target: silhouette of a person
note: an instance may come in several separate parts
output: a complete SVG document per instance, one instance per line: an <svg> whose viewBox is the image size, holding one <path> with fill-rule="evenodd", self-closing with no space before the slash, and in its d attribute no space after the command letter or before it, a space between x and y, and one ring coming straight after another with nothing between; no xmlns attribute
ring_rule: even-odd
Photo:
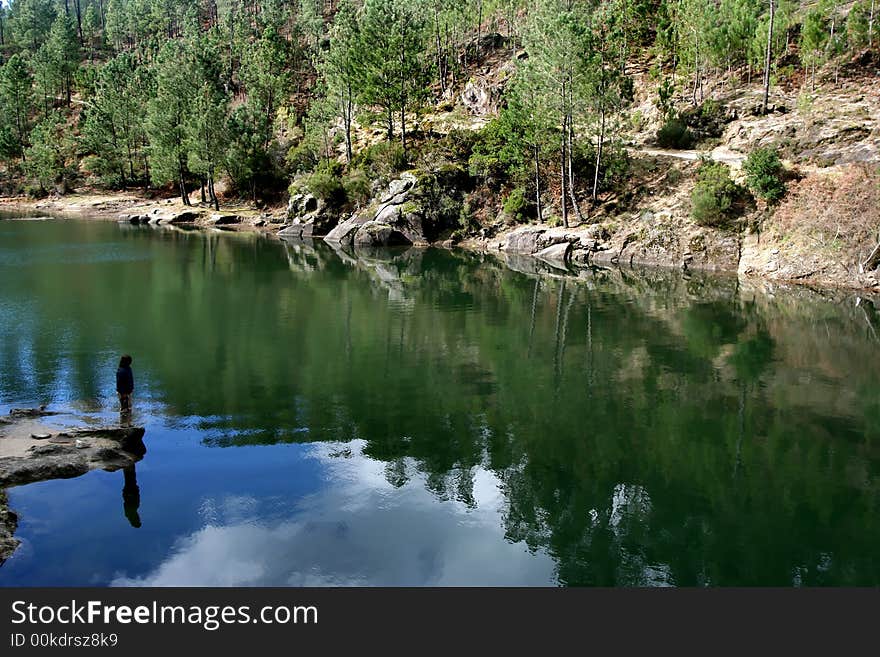
<svg viewBox="0 0 880 657"><path fill-rule="evenodd" d="M139 487L137 483L135 464L123 468L124 478L124 487L122 491L124 514L133 528L141 528L141 522L138 511L140 503L140 498Z"/></svg>
<svg viewBox="0 0 880 657"><path fill-rule="evenodd" d="M126 354L121 357L116 374L116 389L119 397L120 405L120 410L123 414L131 412L131 400L134 388L133 374L131 369L132 359L130 355Z"/></svg>

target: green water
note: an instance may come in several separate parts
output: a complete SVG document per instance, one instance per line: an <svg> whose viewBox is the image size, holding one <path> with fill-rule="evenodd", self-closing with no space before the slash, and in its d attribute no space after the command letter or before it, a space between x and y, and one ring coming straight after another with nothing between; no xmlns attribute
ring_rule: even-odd
<svg viewBox="0 0 880 657"><path fill-rule="evenodd" d="M123 473L93 472L83 477L10 489L10 503L20 512L22 548L0 568L0 585L80 584L330 585L880 585L880 319L871 302L852 295L769 289L727 277L657 271L601 270L568 275L533 261L439 250L390 251L352 256L325 246L288 244L256 235L208 233L74 221L0 221L0 409L42 403L67 412L54 422L117 420L113 376L120 352L134 355L135 421L146 426L148 453L137 466L138 500L123 502Z"/></svg>

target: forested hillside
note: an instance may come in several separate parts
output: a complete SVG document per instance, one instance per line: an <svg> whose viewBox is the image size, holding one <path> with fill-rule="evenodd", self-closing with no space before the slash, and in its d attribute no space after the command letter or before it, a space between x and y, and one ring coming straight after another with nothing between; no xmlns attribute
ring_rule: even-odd
<svg viewBox="0 0 880 657"><path fill-rule="evenodd" d="M0 165L4 193L43 196L86 186L103 190L140 189L178 195L184 204L242 202L279 207L290 196L312 195L342 216L362 206L401 171L458 171L455 185L467 194L455 213L460 235L471 234L501 218L503 225L535 220L568 226L636 207L635 181L642 187L660 184L642 161L646 147L677 150L714 148L731 120L805 114L837 90L851 98L863 75L876 82L879 43L875 0L802 2L789 0L292 0L13 0L0 9ZM743 142L744 174L733 178L724 163L705 161L694 173L691 218L702 226L722 227L756 207L778 204L785 193L787 174L779 156L799 156L809 148L788 135L753 150L759 139ZM873 151L860 160L877 161Z"/></svg>

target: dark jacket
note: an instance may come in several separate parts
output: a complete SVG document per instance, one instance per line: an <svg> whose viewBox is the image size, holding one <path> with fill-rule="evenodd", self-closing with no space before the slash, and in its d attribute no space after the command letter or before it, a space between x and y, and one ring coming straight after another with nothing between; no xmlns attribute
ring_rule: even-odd
<svg viewBox="0 0 880 657"><path fill-rule="evenodd" d="M132 371L130 367L118 367L116 374L116 389L118 393L125 394L131 394L134 388L133 375Z"/></svg>

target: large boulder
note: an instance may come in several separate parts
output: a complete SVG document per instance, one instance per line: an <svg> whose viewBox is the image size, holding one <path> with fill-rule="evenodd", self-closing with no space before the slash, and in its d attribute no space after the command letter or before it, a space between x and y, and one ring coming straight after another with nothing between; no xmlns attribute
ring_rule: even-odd
<svg viewBox="0 0 880 657"><path fill-rule="evenodd" d="M300 193L292 196L288 202L287 215L287 222L291 225L279 231L280 236L290 238L298 236L302 238L320 237L328 235L340 222L340 208L330 205L308 193ZM296 226L304 226L297 229Z"/></svg>
<svg viewBox="0 0 880 657"><path fill-rule="evenodd" d="M315 212L320 208L322 204L314 195L307 193L299 193L291 196L288 202L287 210L289 219L293 220Z"/></svg>
<svg viewBox="0 0 880 657"><path fill-rule="evenodd" d="M285 227L276 234L283 239L292 239L297 240L310 239L313 235L314 223L295 223Z"/></svg>
<svg viewBox="0 0 880 657"><path fill-rule="evenodd" d="M328 232L324 239L327 243L345 246L349 246L353 245L355 236L360 226L371 220L367 213L361 212L355 214L348 219L341 222L332 230Z"/></svg>
<svg viewBox="0 0 880 657"><path fill-rule="evenodd" d="M347 246L380 246L410 244L427 244L449 236L458 226L468 180L467 173L456 167L445 167L432 171L415 173L407 172L391 182L385 190L372 202L338 225L326 234L325 239L328 243Z"/></svg>
<svg viewBox="0 0 880 657"><path fill-rule="evenodd" d="M156 219L155 223L162 224L188 224L195 223L201 218L202 213L192 210L185 210L181 211L174 211L167 214L159 215ZM154 223L152 217L148 223Z"/></svg>
<svg viewBox="0 0 880 657"><path fill-rule="evenodd" d="M502 247L502 250L512 253L523 254L532 254L540 250L541 246L540 239L546 231L546 228L530 226L525 228L514 231L508 234Z"/></svg>
<svg viewBox="0 0 880 657"><path fill-rule="evenodd" d="M241 223L242 219L239 215L229 214L213 213L206 222L209 225L228 225Z"/></svg>
<svg viewBox="0 0 880 657"><path fill-rule="evenodd" d="M412 173L404 172L399 179L391 181L385 193L380 198L380 202L385 203L394 203L398 204L402 203L404 199L397 197L407 192L414 187L417 181L416 177Z"/></svg>
<svg viewBox="0 0 880 657"><path fill-rule="evenodd" d="M536 257L552 265L565 268L570 259L572 250L572 243L565 241L550 245L535 254Z"/></svg>
<svg viewBox="0 0 880 657"><path fill-rule="evenodd" d="M381 247L409 245L413 243L400 231L388 224L377 221L370 221L361 225L354 237L354 247Z"/></svg>

